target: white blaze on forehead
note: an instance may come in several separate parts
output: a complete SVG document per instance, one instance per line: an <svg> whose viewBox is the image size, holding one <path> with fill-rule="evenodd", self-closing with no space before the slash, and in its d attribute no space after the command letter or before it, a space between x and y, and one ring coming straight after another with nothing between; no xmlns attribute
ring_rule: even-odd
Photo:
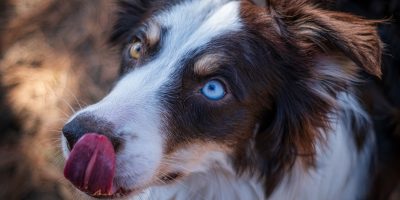
<svg viewBox="0 0 400 200"><path fill-rule="evenodd" d="M167 32L161 48L160 57L168 57L170 60L168 68L174 68L179 67L177 61L188 53L196 49L203 47L212 40L223 35L240 30L242 26L240 18L240 2L236 1L218 0L194 0L192 1L188 1L173 7L157 16L155 20L159 22L160 25L167 28Z"/></svg>

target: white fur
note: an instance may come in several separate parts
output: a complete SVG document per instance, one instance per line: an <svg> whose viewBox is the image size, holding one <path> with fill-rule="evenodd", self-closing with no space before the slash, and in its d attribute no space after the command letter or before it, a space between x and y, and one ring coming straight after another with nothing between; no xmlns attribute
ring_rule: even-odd
<svg viewBox="0 0 400 200"><path fill-rule="evenodd" d="M162 199L169 200L173 199L178 200L184 200L188 199L197 200L211 199L220 200L261 199L265 199L264 194L263 186L255 176L244 175L240 177L237 176L235 171L232 166L227 155L221 152L202 150L207 153L207 154L205 159L191 158L198 161L202 161L189 171L195 170L191 174L182 181L165 186L157 186L149 188L144 194L136 197L133 199ZM194 155L189 150L185 150L179 154L181 155L186 153Z"/></svg>
<svg viewBox="0 0 400 200"><path fill-rule="evenodd" d="M327 200L331 199L334 200L338 199L347 200L362 199L364 193L368 186L368 172L370 160L374 142L372 131L365 133L367 137L365 146L359 153L356 147L353 134L348 122L351 119L345 117L345 112L353 112L357 113L356 117L364 117L368 119L368 117L354 97L347 93L343 93L338 96L338 103L344 111L337 115L331 114L332 122L331 124L332 128L328 133L325 133L327 145L319 143L317 146L317 168L306 172L298 161L291 172L287 175L270 199L275 200L283 199L288 200L294 199L299 200L317 200L322 199Z"/></svg>
<svg viewBox="0 0 400 200"><path fill-rule="evenodd" d="M222 169L210 169L206 172L200 173L196 173L185 179L185 181L171 185L158 187L153 187L149 189L149 194L148 199L165 199L186 200L188 199L195 200L248 200L265 199L262 186L256 178L242 177L240 178ZM140 196L135 199L141 199Z"/></svg>

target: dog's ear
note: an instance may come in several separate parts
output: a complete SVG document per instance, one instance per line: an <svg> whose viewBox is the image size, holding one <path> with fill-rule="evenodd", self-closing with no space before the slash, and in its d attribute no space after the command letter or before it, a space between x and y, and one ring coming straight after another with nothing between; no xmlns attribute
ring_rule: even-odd
<svg viewBox="0 0 400 200"><path fill-rule="evenodd" d="M157 0L119 0L118 3L118 11L117 20L114 26L112 34L110 38L110 42L114 43L118 43L122 41L126 40L130 33L130 31L134 30L144 19L152 13L157 6L161 2Z"/></svg>
<svg viewBox="0 0 400 200"><path fill-rule="evenodd" d="M314 5L312 0L267 0L266 3L267 12L273 17L276 24L277 31L285 38L297 43L300 48L304 51L306 55L314 55L322 51L328 54L338 52L352 60L360 69L372 75L379 77L381 76L381 63L382 43L379 38L376 27L381 21L366 20L349 14L339 12L324 10L319 8Z"/></svg>

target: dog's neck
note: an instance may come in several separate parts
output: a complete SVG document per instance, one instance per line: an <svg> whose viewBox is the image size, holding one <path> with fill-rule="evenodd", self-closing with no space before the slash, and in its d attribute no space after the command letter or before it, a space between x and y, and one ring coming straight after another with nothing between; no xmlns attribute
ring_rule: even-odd
<svg viewBox="0 0 400 200"><path fill-rule="evenodd" d="M285 199L311 199L323 199L327 200L344 199L348 200L355 199L364 199L366 194L371 177L369 176L371 168L371 155L373 152L375 140L371 123L369 118L355 97L348 93L342 92L337 95L336 99L338 104L338 108L337 112L332 112L329 117L331 119L330 130L323 134L325 137L323 142L316 142L316 165L314 168L304 169L302 164L298 158L291 170L283 179L268 199L274 200ZM354 135L361 131L364 136L364 142L361 147L357 146Z"/></svg>
<svg viewBox="0 0 400 200"><path fill-rule="evenodd" d="M228 200L241 199L265 199L263 185L257 178L252 178L245 176L239 177L231 172L221 168L217 169L213 169L207 172L194 173L180 182L168 186L152 187L141 196L134 199L169 199L182 200L191 199L195 200L214 199Z"/></svg>

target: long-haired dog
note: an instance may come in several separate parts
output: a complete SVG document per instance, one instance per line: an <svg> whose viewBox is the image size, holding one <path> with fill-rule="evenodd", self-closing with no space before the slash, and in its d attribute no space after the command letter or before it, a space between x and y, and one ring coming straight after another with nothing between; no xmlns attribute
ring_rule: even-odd
<svg viewBox="0 0 400 200"><path fill-rule="evenodd" d="M320 9L307 0L266 1L266 6L258 6L248 0L176 0L172 1L124 0L120 2L121 11L111 39L122 47L121 76L114 88L104 99L76 113L63 128L63 148L66 159L65 176L82 192L82 196L99 198L178 199L295 199L313 200L330 199L352 200L365 198L371 180L370 173L375 142L371 122L357 95L357 86L362 84L362 75L380 76L381 43L375 29L376 22L366 20L347 14Z"/></svg>

